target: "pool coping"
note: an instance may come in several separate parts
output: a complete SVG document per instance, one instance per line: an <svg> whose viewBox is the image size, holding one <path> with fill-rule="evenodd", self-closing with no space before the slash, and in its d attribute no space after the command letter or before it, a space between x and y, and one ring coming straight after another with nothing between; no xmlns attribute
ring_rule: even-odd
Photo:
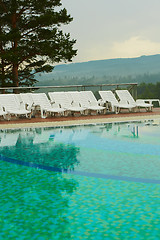
<svg viewBox="0 0 160 240"><path fill-rule="evenodd" d="M124 122L137 121L144 120L142 121L148 120L159 119L160 121L160 115L154 114L156 115L151 114L153 115L132 116L118 117L102 118L88 119L90 118L84 119L79 119L62 121L56 121L38 122L16 123L9 123L0 125L0 128L1 130L6 129L11 129L30 128L51 127L64 127L69 126L88 125L93 125L109 123Z"/></svg>

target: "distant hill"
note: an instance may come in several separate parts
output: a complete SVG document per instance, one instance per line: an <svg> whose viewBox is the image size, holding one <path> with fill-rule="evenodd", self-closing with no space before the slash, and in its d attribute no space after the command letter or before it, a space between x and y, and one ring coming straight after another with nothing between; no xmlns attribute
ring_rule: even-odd
<svg viewBox="0 0 160 240"><path fill-rule="evenodd" d="M87 84L106 83L129 82L133 81L138 82L156 82L160 81L160 54L156 54L158 55L143 56L135 58L125 58L111 59L91 61L86 62L57 65L51 73L37 75L36 78L39 82L38 81L37 85L53 85Z"/></svg>

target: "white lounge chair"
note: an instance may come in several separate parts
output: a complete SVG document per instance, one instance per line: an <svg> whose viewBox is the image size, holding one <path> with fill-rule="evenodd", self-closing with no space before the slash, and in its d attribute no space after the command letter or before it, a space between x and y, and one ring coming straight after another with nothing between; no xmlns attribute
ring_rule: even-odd
<svg viewBox="0 0 160 240"><path fill-rule="evenodd" d="M80 92L76 91L69 91L64 93L68 94L67 95L72 105L72 106L76 107L74 106L78 107L82 107L83 109L83 113L87 115L88 113L88 109L85 107L81 105L81 101Z"/></svg>
<svg viewBox="0 0 160 240"><path fill-rule="evenodd" d="M126 102L123 103L119 102L118 101L115 96L113 92L111 91L99 91L99 93L102 99L105 103L109 103L111 106L111 111L115 112L117 114L119 113L121 109L128 109L129 111L133 109L134 107L135 109L135 104L130 104Z"/></svg>
<svg viewBox="0 0 160 240"><path fill-rule="evenodd" d="M0 103L4 106L5 110L9 115L13 115L18 116L24 115L28 118L31 118L31 111L25 109L25 105L24 104L19 102L17 96L16 98L16 94L0 94Z"/></svg>
<svg viewBox="0 0 160 240"><path fill-rule="evenodd" d="M33 109L34 109L34 103L32 97L32 93L19 93L21 94L16 94L16 95L20 102L24 102L22 103L26 105L26 109L30 110Z"/></svg>
<svg viewBox="0 0 160 240"><path fill-rule="evenodd" d="M82 106L87 108L88 110L95 111L98 113L100 112L104 112L106 109L106 107L100 106L97 100L94 95L91 91L81 91L80 94L80 98L81 104Z"/></svg>
<svg viewBox="0 0 160 240"><path fill-rule="evenodd" d="M59 104L53 103L51 105L51 103L48 98L46 94L44 93L32 93L32 96L33 102L35 106L39 106L41 113L41 118L46 118L48 114L54 114L58 113L64 115L65 109L59 106Z"/></svg>
<svg viewBox="0 0 160 240"><path fill-rule="evenodd" d="M68 96L66 92L49 92L48 94L50 98L51 102L54 102L58 104L63 108L69 112L73 112L72 113L76 112L80 112L82 115L86 109L86 108L80 106L73 102Z"/></svg>
<svg viewBox="0 0 160 240"><path fill-rule="evenodd" d="M34 104L32 97L32 93L19 93L21 94L16 94L16 98L17 97L19 102L21 103L19 104L24 104L26 109L30 111L31 111L33 117L34 116L35 116L36 105L35 107Z"/></svg>
<svg viewBox="0 0 160 240"><path fill-rule="evenodd" d="M153 105L148 103L144 103L146 102L142 100L136 100L136 102L128 90L116 90L116 94L117 94L120 100L120 101L125 102L130 104L134 104L136 108L137 107L140 111L140 108L145 108L147 112L148 111L152 111Z"/></svg>
<svg viewBox="0 0 160 240"><path fill-rule="evenodd" d="M6 120L10 120L10 115L6 110L5 112L5 107L3 107L0 103L0 116L1 116Z"/></svg>

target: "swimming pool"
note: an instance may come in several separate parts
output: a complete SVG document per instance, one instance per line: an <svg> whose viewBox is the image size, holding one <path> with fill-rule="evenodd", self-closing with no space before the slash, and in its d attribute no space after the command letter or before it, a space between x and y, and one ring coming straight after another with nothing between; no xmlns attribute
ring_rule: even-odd
<svg viewBox="0 0 160 240"><path fill-rule="evenodd" d="M159 240L160 238L160 162L160 124L153 121L141 122L111 123L100 125L76 126L60 128L34 128L0 131L0 170L1 174L0 189L0 239L18 239L49 240L54 239L58 240L67 239L104 239L108 240L113 239L138 239Z"/></svg>

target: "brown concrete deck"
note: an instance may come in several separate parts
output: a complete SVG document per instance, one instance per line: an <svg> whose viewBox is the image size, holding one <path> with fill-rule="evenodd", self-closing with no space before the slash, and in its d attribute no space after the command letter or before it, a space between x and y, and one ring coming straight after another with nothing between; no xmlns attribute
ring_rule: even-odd
<svg viewBox="0 0 160 240"><path fill-rule="evenodd" d="M141 111L140 112L130 113L127 111L123 110L121 113L117 114L112 113L108 113L104 115L96 115L78 116L58 117L49 117L45 119L43 119L39 117L28 119L24 118L14 119L8 121L1 119L0 122L0 129L11 128L18 128L31 127L52 126L60 126L73 125L86 124L105 123L109 122L126 121L134 120L147 119L160 119L160 108L154 108L152 112L146 112L145 109L141 109Z"/></svg>

